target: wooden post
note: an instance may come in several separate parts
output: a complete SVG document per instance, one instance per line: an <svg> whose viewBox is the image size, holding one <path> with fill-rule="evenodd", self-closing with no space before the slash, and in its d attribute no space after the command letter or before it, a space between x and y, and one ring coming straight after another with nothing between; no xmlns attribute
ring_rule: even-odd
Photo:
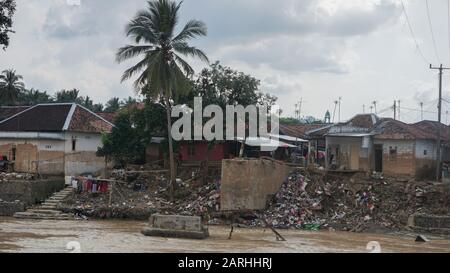
<svg viewBox="0 0 450 273"><path fill-rule="evenodd" d="M110 208L112 204L112 200L113 190L114 182L111 182L110 192L109 197L109 206Z"/></svg>

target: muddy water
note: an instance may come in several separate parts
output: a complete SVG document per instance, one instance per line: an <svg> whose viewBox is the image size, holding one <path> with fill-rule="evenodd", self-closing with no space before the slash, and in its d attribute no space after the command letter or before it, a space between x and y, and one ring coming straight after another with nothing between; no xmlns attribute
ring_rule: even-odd
<svg viewBox="0 0 450 273"><path fill-rule="evenodd" d="M235 229L232 240L227 240L229 227L210 227L211 238L202 241L148 237L141 235L140 231L146 224L145 222L125 221L37 221L19 220L8 218L0 218L0 252L36 252L53 253L68 252L65 248L67 243L71 241L78 241L81 245L81 252L111 252L116 253L125 252L129 253L138 252L152 253L157 252L286 252L368 252L366 248L369 241L378 241L382 252L443 252L450 253L450 240L437 237L429 237L432 241L425 243L414 243L414 235L396 235L362 234L335 232L280 231L287 240L286 242L277 242L270 230L256 229Z"/></svg>

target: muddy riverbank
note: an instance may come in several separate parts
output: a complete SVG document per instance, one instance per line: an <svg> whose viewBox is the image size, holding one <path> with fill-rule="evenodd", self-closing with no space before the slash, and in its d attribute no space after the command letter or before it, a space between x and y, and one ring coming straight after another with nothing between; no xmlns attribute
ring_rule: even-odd
<svg viewBox="0 0 450 273"><path fill-rule="evenodd" d="M274 252L306 253L311 252L331 253L338 252L369 252L366 248L369 241L379 241L382 252L439 252L450 253L450 240L439 237L429 237L432 241L425 243L416 243L414 234L394 234L386 235L363 233L334 232L324 231L316 232L297 230L284 230L280 232L286 237L287 242L277 242L271 231L258 228L254 229L235 229L232 240L227 240L229 228L225 226L214 226L210 227L211 238L204 240L199 240L170 239L144 236L139 232L147 223L142 221L28 221L6 218L0 218L0 252L53 253L63 253L68 251L64 248L69 241L80 241L82 252L133 253L210 252L237 253Z"/></svg>

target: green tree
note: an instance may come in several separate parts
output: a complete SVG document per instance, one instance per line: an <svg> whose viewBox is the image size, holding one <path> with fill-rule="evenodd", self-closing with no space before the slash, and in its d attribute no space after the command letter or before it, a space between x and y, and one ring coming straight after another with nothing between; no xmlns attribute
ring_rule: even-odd
<svg viewBox="0 0 450 273"><path fill-rule="evenodd" d="M53 101L50 95L45 91L42 92L39 90L31 88L32 89L27 90L23 90L23 91L19 93L18 100L18 104L23 105L33 105L41 103L49 103Z"/></svg>
<svg viewBox="0 0 450 273"><path fill-rule="evenodd" d="M122 110L118 115L114 121L115 126L110 134L105 134L102 139L103 147L98 150L98 155L113 159L121 165L125 165L128 163L143 163L145 156L145 149L153 136L159 136L165 132L166 125L165 116L165 108L160 104L150 103L145 105L144 109L131 108Z"/></svg>
<svg viewBox="0 0 450 273"><path fill-rule="evenodd" d="M102 103L96 103L98 104L94 104L92 110L94 112L103 112L104 107Z"/></svg>
<svg viewBox="0 0 450 273"><path fill-rule="evenodd" d="M15 0L0 0L0 45L2 45L4 50L9 46L9 33L14 32L11 30L13 22L12 19L16 9L16 5Z"/></svg>
<svg viewBox="0 0 450 273"><path fill-rule="evenodd" d="M136 74L140 74L134 84L135 89L139 91L145 90L150 92L143 95L151 96L158 95L164 102L166 110L169 146L170 168L170 191L173 198L176 175L173 150L173 143L171 133L171 100L176 97L176 92L182 92L187 84L187 77L191 77L194 73L193 68L180 55L195 57L207 62L208 58L201 50L188 44L189 39L207 35L207 29L203 22L196 20L192 20L187 23L178 35L175 35L175 29L178 23L180 5L170 0L159 0L157 1L148 1L147 9L139 11L135 17L126 27L126 35L134 40L135 45L128 45L119 49L117 53L117 61L121 62L139 56L143 57L138 63L125 71L122 77L122 81L129 79ZM146 85L150 88L143 89Z"/></svg>
<svg viewBox="0 0 450 273"><path fill-rule="evenodd" d="M2 105L9 104L16 104L18 99L19 93L23 90L25 86L23 82L23 78L21 75L17 75L15 70L12 69L8 70L4 70L0 76L0 100Z"/></svg>
<svg viewBox="0 0 450 273"><path fill-rule="evenodd" d="M106 103L104 111L107 112L114 113L118 111L119 111L122 106L122 103L121 103L119 98L115 97L113 98L112 98Z"/></svg>
<svg viewBox="0 0 450 273"><path fill-rule="evenodd" d="M270 107L276 102L277 98L270 95L259 92L260 81L250 75L223 66L217 61L208 68L204 68L195 82L195 89L196 95L203 97L203 101L204 105L214 104L219 105L224 108L228 105L243 105L243 106L264 104Z"/></svg>
<svg viewBox="0 0 450 273"><path fill-rule="evenodd" d="M84 98L79 96L80 91L77 89L74 89L70 90L64 90L58 91L55 95L55 102L62 103L77 103L82 104Z"/></svg>
<svg viewBox="0 0 450 273"><path fill-rule="evenodd" d="M121 104L124 108L125 107L131 106L137 103L138 101L136 99L129 96L127 99L122 100Z"/></svg>
<svg viewBox="0 0 450 273"><path fill-rule="evenodd" d="M106 134L102 136L103 147L99 148L97 154L98 156L102 156L113 159L122 166L126 166L127 163L139 163L143 160L145 153L145 148L144 144L141 140L138 131L134 125L133 116L130 111L124 111L119 113L114 122L115 126L110 134Z"/></svg>

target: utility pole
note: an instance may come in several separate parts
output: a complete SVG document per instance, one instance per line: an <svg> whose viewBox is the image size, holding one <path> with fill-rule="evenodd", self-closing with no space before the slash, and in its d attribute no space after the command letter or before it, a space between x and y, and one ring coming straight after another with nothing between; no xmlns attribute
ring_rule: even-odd
<svg viewBox="0 0 450 273"><path fill-rule="evenodd" d="M438 109L438 126L437 147L437 156L436 177L436 181L438 182L440 181L441 171L441 129L442 107L442 82L443 70L449 70L450 68L444 67L441 63L439 67L433 67L430 63L430 69L435 70L439 70L439 88Z"/></svg>
<svg viewBox="0 0 450 273"><path fill-rule="evenodd" d="M447 109L446 114L446 123L448 126L448 116L449 112Z"/></svg>
<svg viewBox="0 0 450 273"><path fill-rule="evenodd" d="M396 116L397 106L395 99L394 101L393 109L394 113L394 120L396 120Z"/></svg>
<svg viewBox="0 0 450 273"><path fill-rule="evenodd" d="M339 97L339 116L338 114L339 120L339 124L341 121L341 105L342 97Z"/></svg>
<svg viewBox="0 0 450 273"><path fill-rule="evenodd" d="M365 114L365 104L363 104L363 114Z"/></svg>
<svg viewBox="0 0 450 273"><path fill-rule="evenodd" d="M423 112L423 107L424 103L422 102L420 102L421 112L421 121L425 120L424 119Z"/></svg>
<svg viewBox="0 0 450 273"><path fill-rule="evenodd" d="M336 110L339 102L338 101L334 101L335 107L334 106L333 119L333 123L335 123Z"/></svg>
<svg viewBox="0 0 450 273"><path fill-rule="evenodd" d="M401 102L402 101L398 100L398 120L401 121L401 115L400 117L401 109Z"/></svg>
<svg viewBox="0 0 450 273"><path fill-rule="evenodd" d="M299 119L301 119L302 109L303 99L302 97L299 103Z"/></svg>
<svg viewBox="0 0 450 273"><path fill-rule="evenodd" d="M372 102L374 106L375 114L377 114L377 108L376 107L377 103L378 102L374 101Z"/></svg>

